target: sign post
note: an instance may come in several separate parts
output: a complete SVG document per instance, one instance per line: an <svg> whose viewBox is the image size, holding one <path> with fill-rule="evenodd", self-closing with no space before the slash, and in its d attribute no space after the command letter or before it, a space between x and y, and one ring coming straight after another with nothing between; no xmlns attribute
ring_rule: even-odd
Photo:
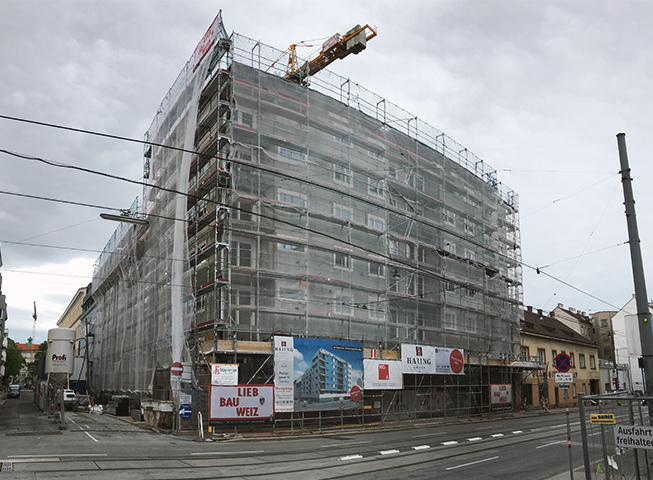
<svg viewBox="0 0 653 480"><path fill-rule="evenodd" d="M571 478L573 479L573 466L571 446L571 433L568 400L568 393L569 385L573 380L573 373L567 373L571 368L571 357L565 353L559 353L554 359L554 367L560 373L556 373L556 382L559 382L559 387L563 389L563 384L567 386L564 389L564 395L566 414L567 440L568 440L568 458Z"/></svg>

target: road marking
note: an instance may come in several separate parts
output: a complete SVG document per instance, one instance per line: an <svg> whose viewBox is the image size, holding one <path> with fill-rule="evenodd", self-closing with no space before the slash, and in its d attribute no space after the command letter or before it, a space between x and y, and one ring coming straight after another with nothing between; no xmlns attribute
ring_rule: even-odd
<svg viewBox="0 0 653 480"><path fill-rule="evenodd" d="M505 435L501 433L497 434L490 435L494 438L502 437Z"/></svg>
<svg viewBox="0 0 653 480"><path fill-rule="evenodd" d="M554 442L553 442L539 446L536 447L536 449L548 447L549 446L558 444L566 442L566 440L562 440Z"/></svg>
<svg viewBox="0 0 653 480"><path fill-rule="evenodd" d="M74 424L76 424L76 422L72 419L70 418L67 420Z"/></svg>
<svg viewBox="0 0 653 480"><path fill-rule="evenodd" d="M321 445L320 447L323 448L338 447L336 446L349 445L360 444L371 443L371 441L356 441L352 442L348 442L336 444Z"/></svg>
<svg viewBox="0 0 653 480"><path fill-rule="evenodd" d="M419 446L411 447L415 450L421 450L428 449L431 447L428 445L423 445Z"/></svg>
<svg viewBox="0 0 653 480"><path fill-rule="evenodd" d="M32 458L28 458L18 459L12 458L10 459L0 460L0 464L3 463L18 463L41 462L58 462L61 460L58 458L39 458L36 457Z"/></svg>
<svg viewBox="0 0 653 480"><path fill-rule="evenodd" d="M520 434L524 432L521 430L516 430L518 431L514 431L511 433L516 434Z"/></svg>
<svg viewBox="0 0 653 480"><path fill-rule="evenodd" d="M480 437L472 437L474 438L470 438L467 440L471 442L478 441L482 440L482 438Z"/></svg>
<svg viewBox="0 0 653 480"><path fill-rule="evenodd" d="M88 432L84 431L85 434L94 441L99 443L99 441L91 435Z"/></svg>
<svg viewBox="0 0 653 480"><path fill-rule="evenodd" d="M262 453L266 452L264 450L252 451L244 451L240 450L242 451L230 452L194 452L190 454L193 455L224 455L245 454Z"/></svg>
<svg viewBox="0 0 653 480"><path fill-rule="evenodd" d="M340 457L339 460L348 460L364 458L360 455L352 455L350 456Z"/></svg>
<svg viewBox="0 0 653 480"><path fill-rule="evenodd" d="M44 454L40 455L13 455L8 458L17 458L34 459L38 459L48 457L54 458L59 457L91 457L102 456L106 456L109 454ZM15 460L9 460L12 461L17 461Z"/></svg>
<svg viewBox="0 0 653 480"><path fill-rule="evenodd" d="M391 450L387 450L378 452L382 455L386 455L399 453L399 450L393 449Z"/></svg>
<svg viewBox="0 0 653 480"><path fill-rule="evenodd" d="M453 445L459 443L456 441L449 441L445 442L442 442L442 445Z"/></svg>
<svg viewBox="0 0 653 480"><path fill-rule="evenodd" d="M497 456L493 457L468 463L455 466L446 468L446 470L451 470L463 467L481 463L493 460L498 458L500 457Z"/></svg>

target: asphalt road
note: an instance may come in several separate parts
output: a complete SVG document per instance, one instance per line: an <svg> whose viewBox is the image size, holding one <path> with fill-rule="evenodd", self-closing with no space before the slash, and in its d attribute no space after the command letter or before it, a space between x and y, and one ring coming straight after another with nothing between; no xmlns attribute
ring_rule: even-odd
<svg viewBox="0 0 653 480"><path fill-rule="evenodd" d="M34 405L31 391L23 390L20 399L8 399L0 411L0 458L4 471L0 478L60 478L129 479L133 478L162 479L178 478L291 479L327 479L338 478L373 479L519 479L542 480L554 478L569 478L566 432L566 418L563 411L548 414L534 413L516 414L488 420L435 420L419 423L341 431L318 435L298 435L290 437L244 437L228 440L199 442L194 435L174 435L157 433L125 418L66 411L67 429L63 430ZM578 418L571 415L574 467L582 465ZM575 478L584 478L579 472Z"/></svg>

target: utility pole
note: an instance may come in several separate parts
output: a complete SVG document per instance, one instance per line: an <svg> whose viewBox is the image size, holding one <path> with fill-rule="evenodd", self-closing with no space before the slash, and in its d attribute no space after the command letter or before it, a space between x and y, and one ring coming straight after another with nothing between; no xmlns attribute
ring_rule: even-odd
<svg viewBox="0 0 653 480"><path fill-rule="evenodd" d="M637 314L643 362L645 392L646 396L653 396L653 331L646 287L635 209L635 204L632 187L632 180L628 160L624 133L618 133L617 138L620 160L625 209L628 231L636 300Z"/></svg>

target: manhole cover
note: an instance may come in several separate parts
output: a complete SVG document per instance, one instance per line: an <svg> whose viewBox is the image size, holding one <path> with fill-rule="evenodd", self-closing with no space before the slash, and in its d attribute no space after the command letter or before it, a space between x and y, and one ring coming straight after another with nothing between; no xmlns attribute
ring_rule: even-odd
<svg viewBox="0 0 653 480"><path fill-rule="evenodd" d="M0 471L2 473L8 473L13 472L13 463L11 462L2 462L2 467Z"/></svg>

